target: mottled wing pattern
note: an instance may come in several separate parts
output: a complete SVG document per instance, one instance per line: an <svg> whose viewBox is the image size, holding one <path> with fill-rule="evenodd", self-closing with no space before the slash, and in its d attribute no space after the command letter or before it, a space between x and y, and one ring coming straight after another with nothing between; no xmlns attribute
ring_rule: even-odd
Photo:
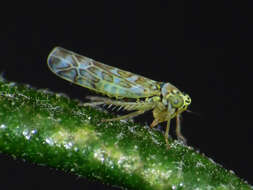
<svg viewBox="0 0 253 190"><path fill-rule="evenodd" d="M100 93L108 95L109 97L122 98L141 98L148 97L156 95L160 95L159 85L156 81L117 68L109 66L84 56L75 53L59 47L55 47L52 51L48 57L48 65L52 72L53 72L60 77L71 82L87 88Z"/></svg>

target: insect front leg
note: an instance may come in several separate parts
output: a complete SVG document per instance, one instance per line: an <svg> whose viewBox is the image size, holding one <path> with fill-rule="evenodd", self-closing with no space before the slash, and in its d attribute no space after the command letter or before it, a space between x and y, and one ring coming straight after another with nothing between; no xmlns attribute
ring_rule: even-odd
<svg viewBox="0 0 253 190"><path fill-rule="evenodd" d="M152 128L156 126L160 123L166 121L167 121L168 115L167 111L165 109L161 110L161 109L156 107L153 111L153 115L154 119L150 126Z"/></svg>
<svg viewBox="0 0 253 190"><path fill-rule="evenodd" d="M181 140L185 145L187 141L186 138L182 135L181 131L180 118L180 114L177 114L176 117L176 131L177 139L180 140Z"/></svg>
<svg viewBox="0 0 253 190"><path fill-rule="evenodd" d="M164 134L164 135L165 140L168 150L170 146L169 145L168 140L169 136L170 124L171 119L169 118L167 118L166 121L167 121L166 130ZM161 122L160 118L155 118L157 119L154 119L150 126L152 128L162 122L164 121L162 120Z"/></svg>
<svg viewBox="0 0 253 190"><path fill-rule="evenodd" d="M166 144L168 149L170 148L168 141L169 136L170 124L170 120L172 119L168 119L167 121L166 130L164 135Z"/></svg>
<svg viewBox="0 0 253 190"><path fill-rule="evenodd" d="M153 115L155 119L153 121L150 127L152 128L162 122L167 122L166 130L164 134L165 141L167 146L167 148L169 148L169 144L168 142L170 126L171 114L166 109L162 109L157 107L153 111Z"/></svg>

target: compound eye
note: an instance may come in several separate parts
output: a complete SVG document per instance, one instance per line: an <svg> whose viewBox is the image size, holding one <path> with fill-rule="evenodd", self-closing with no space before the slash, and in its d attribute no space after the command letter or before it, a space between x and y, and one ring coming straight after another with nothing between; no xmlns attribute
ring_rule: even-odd
<svg viewBox="0 0 253 190"><path fill-rule="evenodd" d="M168 98L170 103L171 103L172 107L177 108L181 107L183 105L183 101L184 102L182 97L177 95L172 95L174 96L171 96Z"/></svg>

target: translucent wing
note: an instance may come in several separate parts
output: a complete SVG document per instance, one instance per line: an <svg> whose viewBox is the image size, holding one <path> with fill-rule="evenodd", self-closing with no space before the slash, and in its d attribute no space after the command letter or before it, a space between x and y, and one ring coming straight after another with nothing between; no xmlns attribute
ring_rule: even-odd
<svg viewBox="0 0 253 190"><path fill-rule="evenodd" d="M55 47L51 52L48 57L48 65L52 72L64 79L71 82L87 88L100 93L108 95L109 97L122 98L141 98L148 97L156 95L160 95L159 83L153 80L113 67L104 64L84 56L75 53L59 47Z"/></svg>

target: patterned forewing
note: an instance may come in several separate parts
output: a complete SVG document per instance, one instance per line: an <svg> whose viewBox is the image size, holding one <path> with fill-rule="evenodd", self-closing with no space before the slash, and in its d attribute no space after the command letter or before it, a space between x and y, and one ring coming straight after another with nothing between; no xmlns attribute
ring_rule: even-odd
<svg viewBox="0 0 253 190"><path fill-rule="evenodd" d="M158 82L117 68L109 66L84 56L75 53L59 47L55 47L51 52L48 57L48 65L52 72L53 72L60 77L66 80L79 85L100 93L108 95L109 97L122 98L141 98L148 97L156 95L160 95L160 92Z"/></svg>

